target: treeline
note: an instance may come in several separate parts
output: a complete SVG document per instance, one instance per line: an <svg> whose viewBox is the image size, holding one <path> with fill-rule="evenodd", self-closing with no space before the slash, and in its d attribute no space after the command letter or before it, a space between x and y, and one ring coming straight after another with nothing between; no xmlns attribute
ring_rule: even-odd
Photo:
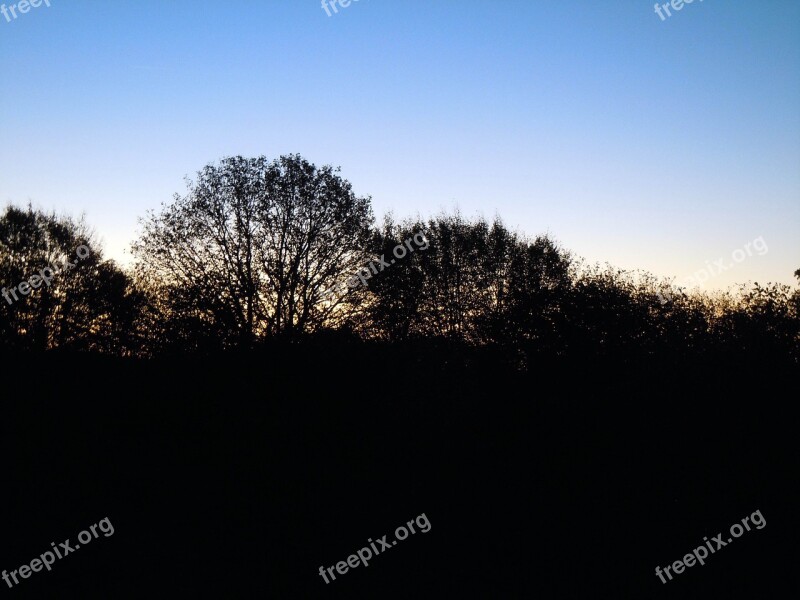
<svg viewBox="0 0 800 600"><path fill-rule="evenodd" d="M369 198L355 196L349 183L330 167L317 168L298 155L276 159L232 157L203 168L184 194L141 220L142 232L133 245L135 264L127 270L106 259L86 223L29 208L8 207L0 217L0 336L4 349L11 352L52 350L87 351L126 356L151 356L216 352L312 338L380 341L395 344L434 344L495 350L516 366L524 368L539 357L693 357L756 354L763 359L800 361L800 290L779 284L742 286L735 292L694 295L672 289L663 303L668 283L651 275L585 265L547 236L529 238L506 228L500 220L466 219L456 212L424 220L398 221L390 217L376 227ZM76 249L82 245L92 249L88 257L77 259Z"/></svg>

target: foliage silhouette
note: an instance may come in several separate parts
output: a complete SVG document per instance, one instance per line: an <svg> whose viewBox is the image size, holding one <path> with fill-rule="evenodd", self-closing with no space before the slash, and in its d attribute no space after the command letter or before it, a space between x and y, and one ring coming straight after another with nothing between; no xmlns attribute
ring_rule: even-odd
<svg viewBox="0 0 800 600"><path fill-rule="evenodd" d="M249 159L235 157L223 159L219 166L206 165L184 197L176 196L173 203L142 221L144 233L133 245L141 278L158 290L159 313L183 339L214 337L220 347L249 346L256 340L277 336L289 337L338 323L348 312L340 303L326 302L322 293L365 260L364 251L373 219L369 199L356 197L349 184L330 167L317 168L299 156L289 155L270 162L264 157Z"/></svg>
<svg viewBox="0 0 800 600"><path fill-rule="evenodd" d="M0 280L5 288L11 289L47 268L54 272L48 284L39 283L39 288L11 303L12 295L0 302L0 338L7 349L35 351L58 349L93 351L126 355L140 353L140 341L135 334L136 321L143 302L143 295L134 289L130 277L112 261L104 260L99 245L85 223L34 210L9 207L0 216ZM76 256L77 249L83 245L90 249L89 255L82 258ZM65 258L74 268L64 264Z"/></svg>
<svg viewBox="0 0 800 600"><path fill-rule="evenodd" d="M142 220L143 231L132 247L138 262L126 273L102 257L84 223L10 206L0 220L0 274L8 287L24 279L62 254L71 254L80 243L92 246L92 255L80 267L57 277L52 286L11 305L0 303L0 327L4 347L29 350L76 349L123 355L204 354L233 349L247 350L277 340L295 341L328 332L383 343L484 350L523 370L548 357L636 361L643 356L663 360L723 357L747 351L796 364L800 359L800 291L784 285L743 284L736 290L709 294L674 291L663 301L666 282L650 274L584 264L547 235L530 238L507 229L501 220L468 219L457 212L424 220L387 218L374 228L370 197L356 197L349 182L330 166L318 168L297 154L276 159L229 157L200 171L186 193ZM427 248L414 250L374 273L365 267L417 235L425 236Z"/></svg>

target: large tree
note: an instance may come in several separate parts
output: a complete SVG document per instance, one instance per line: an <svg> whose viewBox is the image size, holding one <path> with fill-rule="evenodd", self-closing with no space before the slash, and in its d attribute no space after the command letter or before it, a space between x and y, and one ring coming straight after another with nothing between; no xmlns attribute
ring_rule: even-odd
<svg viewBox="0 0 800 600"><path fill-rule="evenodd" d="M348 278L364 264L373 219L370 197L357 197L348 183L330 165L319 168L296 154L277 159L229 157L198 172L196 181L187 181L187 195L176 195L172 204L162 207L160 214L151 213L142 221L143 233L133 247L141 274L163 290L162 300L173 321L180 318L185 336L211 336L226 346L251 344L254 340L271 336L291 336L338 323L348 315L348 294L332 298L327 292Z"/></svg>

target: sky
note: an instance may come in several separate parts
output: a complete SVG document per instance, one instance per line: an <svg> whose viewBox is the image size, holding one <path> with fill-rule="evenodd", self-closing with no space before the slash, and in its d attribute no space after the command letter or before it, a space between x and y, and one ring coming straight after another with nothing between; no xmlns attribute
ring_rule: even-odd
<svg viewBox="0 0 800 600"><path fill-rule="evenodd" d="M328 14L318 0L134 0L50 0L21 13L15 0L0 23L0 204L26 204L75 216L84 213L103 241L106 255L126 264L132 259L127 249L140 230L138 219L187 190L184 178L228 155L276 157L297 152L315 164L339 166L357 194L371 196L376 216L426 217L458 209L466 216L501 217L510 228L530 235L549 234L577 256L625 269L641 269L682 282L704 269L704 289L721 289L745 281L796 283L792 275L800 266L800 3L793 0L697 0L660 18L650 0L357 0Z"/></svg>

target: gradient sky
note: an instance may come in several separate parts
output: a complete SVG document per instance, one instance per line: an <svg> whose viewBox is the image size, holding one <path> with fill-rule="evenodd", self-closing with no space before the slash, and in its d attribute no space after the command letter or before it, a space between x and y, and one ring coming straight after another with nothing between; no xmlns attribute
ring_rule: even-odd
<svg viewBox="0 0 800 600"><path fill-rule="evenodd" d="M52 0L8 22L0 14L0 203L27 204L74 215L83 212L102 237L108 255L127 263L125 250L138 231L137 218L186 189L183 178L222 156L300 153L314 163L340 165L358 194L371 195L377 217L390 210L398 217L430 215L457 207L467 216L499 214L511 228L530 234L548 233L583 258L682 279L722 257L730 265L732 253L761 236L769 249L709 279L705 287L718 288L749 280L794 283L792 274L800 265L800 2L793 0L697 0L662 22L649 0L360 0L328 17L317 0L234 0L106 1Z"/></svg>

